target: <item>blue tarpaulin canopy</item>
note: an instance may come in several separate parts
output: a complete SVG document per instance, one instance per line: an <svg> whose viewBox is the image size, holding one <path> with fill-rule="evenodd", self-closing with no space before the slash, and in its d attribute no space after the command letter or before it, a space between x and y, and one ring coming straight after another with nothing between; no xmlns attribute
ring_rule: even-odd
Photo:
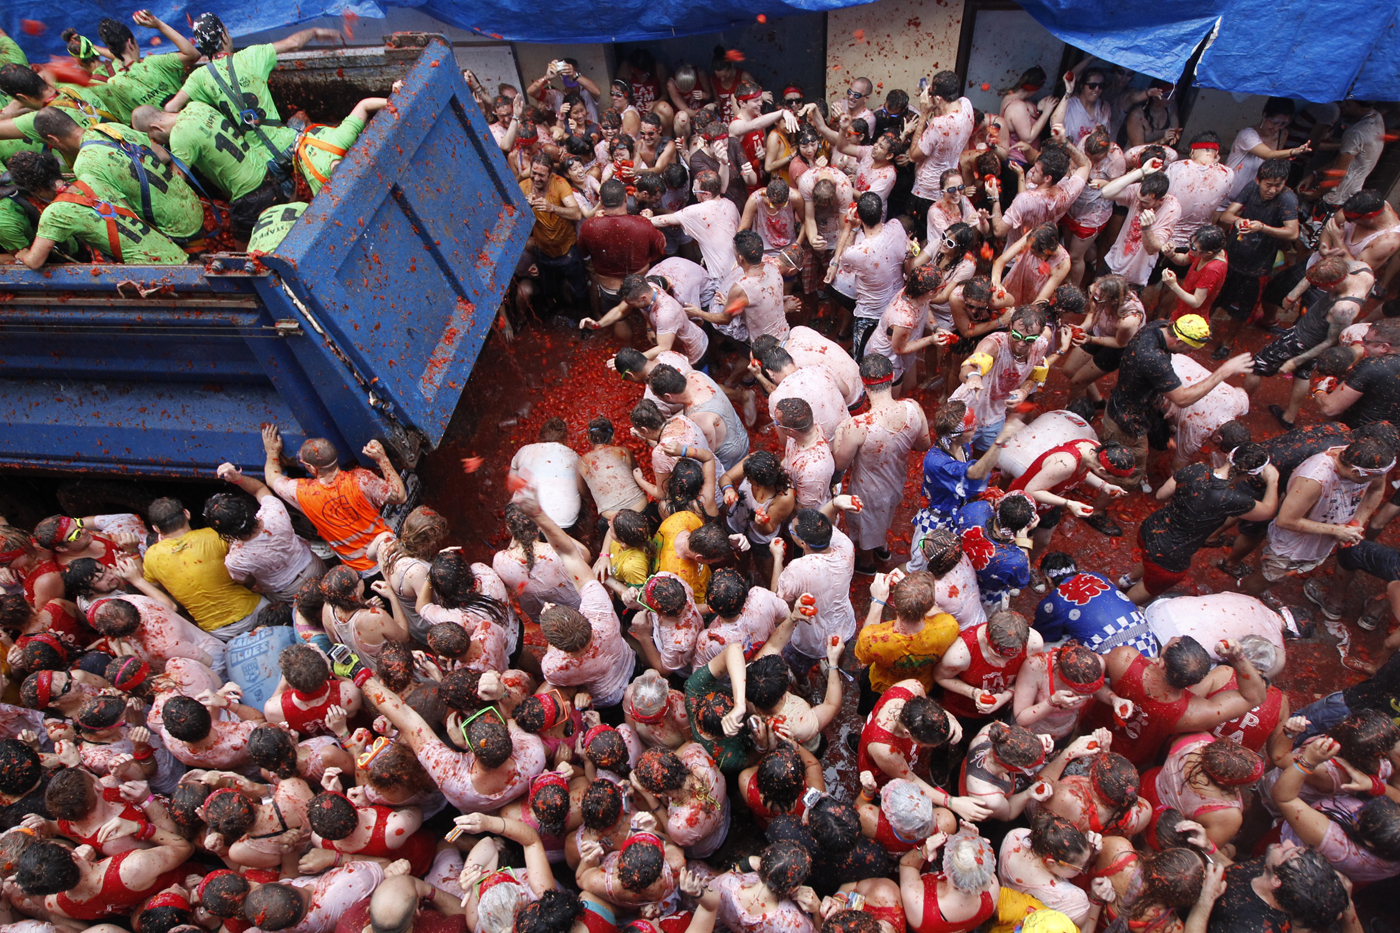
<svg viewBox="0 0 1400 933"><path fill-rule="evenodd" d="M1196 79L1202 84L1235 92L1299 97L1316 101L1336 100L1351 94L1360 98L1400 100L1400 26L1397 0L1215 0L1023 0L1025 10L1060 39L1108 61L1163 79L1178 80L1196 49L1219 26L1198 64ZM759 13L771 18L858 5L845 0L756 0L612 0L425 0L396 4L416 8L452 26L511 41L572 43L636 41L716 31L752 23ZM177 28L206 9L219 13L236 37L350 11L362 17L383 17L375 0L237 0L208 0L183 5L122 0L77 0L57 7L48 0L15 0L0 11L0 24L36 58L65 54L59 33L70 24L95 39L97 21L106 15L128 22L135 9L147 8ZM45 23L42 35L23 29L22 20ZM138 29L143 45L150 34Z"/></svg>

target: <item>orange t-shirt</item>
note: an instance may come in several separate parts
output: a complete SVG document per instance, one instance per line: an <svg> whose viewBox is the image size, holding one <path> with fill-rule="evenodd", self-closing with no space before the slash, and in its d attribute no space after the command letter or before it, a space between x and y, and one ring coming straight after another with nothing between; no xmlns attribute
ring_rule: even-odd
<svg viewBox="0 0 1400 933"><path fill-rule="evenodd" d="M377 567L377 563L366 556L367 547L379 534L392 532L378 512L390 494L390 486L384 479L362 467L349 470L342 470L331 484L324 484L316 479L302 479L295 482L296 504L345 564L361 572Z"/></svg>

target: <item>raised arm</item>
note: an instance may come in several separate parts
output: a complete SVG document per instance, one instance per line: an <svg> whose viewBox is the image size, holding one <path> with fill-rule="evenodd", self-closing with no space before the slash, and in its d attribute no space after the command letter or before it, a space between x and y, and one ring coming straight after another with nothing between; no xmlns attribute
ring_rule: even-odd
<svg viewBox="0 0 1400 933"><path fill-rule="evenodd" d="M300 50L313 40L319 39L343 41L343 36L339 30L321 27L305 29L272 43L273 48L279 55Z"/></svg>
<svg viewBox="0 0 1400 933"><path fill-rule="evenodd" d="M133 21L138 25L148 28L156 29L175 46L176 52L182 63L189 67L199 60L201 56L199 52L185 36L155 16L149 10L140 10L133 14Z"/></svg>
<svg viewBox="0 0 1400 933"><path fill-rule="evenodd" d="M514 501L533 519L557 554L570 575L576 589L581 591L585 585L595 579L590 566L579 554L572 540L541 508L535 491L531 488L526 488L517 493Z"/></svg>

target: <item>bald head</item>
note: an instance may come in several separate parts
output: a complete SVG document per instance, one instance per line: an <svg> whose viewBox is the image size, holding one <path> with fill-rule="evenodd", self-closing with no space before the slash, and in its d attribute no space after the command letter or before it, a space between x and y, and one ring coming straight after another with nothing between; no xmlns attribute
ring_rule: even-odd
<svg viewBox="0 0 1400 933"><path fill-rule="evenodd" d="M333 444L329 440L322 438L309 438L302 445L298 454L299 459L308 466L315 468L319 473L338 466L338 452Z"/></svg>
<svg viewBox="0 0 1400 933"><path fill-rule="evenodd" d="M179 114L167 113L160 109L150 105L142 105L132 110L131 121L132 127L150 136L158 143L162 145L168 144L170 132L179 118Z"/></svg>
<svg viewBox="0 0 1400 933"><path fill-rule="evenodd" d="M396 876L385 879L375 890L370 901L368 914L373 933L408 933L412 925L418 902L417 882L412 877Z"/></svg>

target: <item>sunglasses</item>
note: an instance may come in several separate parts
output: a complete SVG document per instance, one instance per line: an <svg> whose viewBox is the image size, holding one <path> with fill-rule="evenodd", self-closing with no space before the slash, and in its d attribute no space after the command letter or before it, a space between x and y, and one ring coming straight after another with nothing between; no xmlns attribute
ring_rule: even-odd
<svg viewBox="0 0 1400 933"><path fill-rule="evenodd" d="M1011 339L1017 341L1025 343L1031 343L1038 339L1039 335L1037 334L1025 335L1013 329L1008 332Z"/></svg>
<svg viewBox="0 0 1400 933"><path fill-rule="evenodd" d="M867 94L863 94L858 92L853 89L849 89L846 93L848 97L860 99L868 96Z"/></svg>
<svg viewBox="0 0 1400 933"><path fill-rule="evenodd" d="M73 519L74 523L73 528L64 539L64 543L71 543L77 540L84 532L84 524L81 518Z"/></svg>
<svg viewBox="0 0 1400 933"><path fill-rule="evenodd" d="M1095 82L1093 83L1087 83L1082 86L1086 89L1099 89L1104 86L1104 82Z"/></svg>
<svg viewBox="0 0 1400 933"><path fill-rule="evenodd" d="M967 185L963 184L964 185L950 186L943 189L946 192L957 194L961 194L967 190Z"/></svg>
<svg viewBox="0 0 1400 933"><path fill-rule="evenodd" d="M801 98L784 98L784 106L793 106L800 105L804 99Z"/></svg>
<svg viewBox="0 0 1400 933"><path fill-rule="evenodd" d="M948 249L956 249L958 245L956 241L951 239L945 239L943 242L944 247Z"/></svg>

